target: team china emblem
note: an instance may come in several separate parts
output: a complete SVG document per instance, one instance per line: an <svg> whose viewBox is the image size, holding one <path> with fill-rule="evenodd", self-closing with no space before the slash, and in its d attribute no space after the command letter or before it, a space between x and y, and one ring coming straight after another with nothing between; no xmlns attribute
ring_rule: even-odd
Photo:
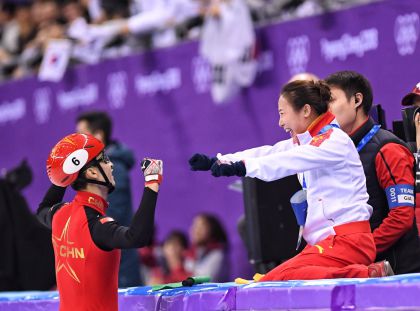
<svg viewBox="0 0 420 311"><path fill-rule="evenodd" d="M330 137L333 130L331 129L328 130L328 131L323 134L318 135L313 137L310 143L310 145L312 145L318 147L326 140Z"/></svg>

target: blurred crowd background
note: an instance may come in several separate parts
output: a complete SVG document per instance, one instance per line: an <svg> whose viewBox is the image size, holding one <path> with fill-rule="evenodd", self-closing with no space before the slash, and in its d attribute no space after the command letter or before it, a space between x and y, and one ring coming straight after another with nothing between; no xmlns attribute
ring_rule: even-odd
<svg viewBox="0 0 420 311"><path fill-rule="evenodd" d="M37 73L41 65L45 49L51 40L64 39L70 40L70 65L82 63L94 64L102 59L120 57L135 52L171 46L183 41L200 38L202 29L206 21L219 13L221 4L236 6L233 10L233 14L244 14L239 12L245 8L255 26L310 16L375 1L376 0L130 0L59 0L3 0L0 5L0 81L19 78Z"/></svg>

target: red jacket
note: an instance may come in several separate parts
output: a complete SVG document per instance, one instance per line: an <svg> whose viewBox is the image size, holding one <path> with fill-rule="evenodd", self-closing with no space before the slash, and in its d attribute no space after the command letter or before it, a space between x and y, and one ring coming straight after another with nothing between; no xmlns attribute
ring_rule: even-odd
<svg viewBox="0 0 420 311"><path fill-rule="evenodd" d="M405 184L414 185L414 177L413 173L414 159L412 153L402 145L394 143L388 143L382 147L376 157L375 162L377 176L380 186L384 189L397 184ZM412 227L414 219L414 209L410 206L401 206L390 210L388 215L383 221L381 225L373 231L374 238L378 253L383 252L391 246Z"/></svg>
<svg viewBox="0 0 420 311"><path fill-rule="evenodd" d="M89 230L88 221L84 207L89 207L104 215L108 203L99 196L86 192L78 192L74 200L60 208L54 216L52 224L52 239L55 255L57 284L60 297L60 311L89 310L118 310L118 273L120 257L120 250L116 249L109 251L105 251L98 248L93 241ZM103 218L105 222L108 218Z"/></svg>

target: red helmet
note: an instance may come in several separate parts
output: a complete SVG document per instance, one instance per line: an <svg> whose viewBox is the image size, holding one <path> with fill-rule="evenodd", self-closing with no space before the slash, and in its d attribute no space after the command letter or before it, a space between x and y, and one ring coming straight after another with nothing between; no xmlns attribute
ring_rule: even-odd
<svg viewBox="0 0 420 311"><path fill-rule="evenodd" d="M79 134L75 133L67 136L60 140L54 147L51 152L47 161L47 173L49 178L52 183L58 186L65 187L71 184L76 180L80 170L88 163L97 156L98 156L105 146L102 142L91 135L87 134Z"/></svg>
<svg viewBox="0 0 420 311"><path fill-rule="evenodd" d="M417 97L420 96L420 81L413 89L411 92L412 93L407 94L402 100L402 105L405 106L409 106L414 104L413 100Z"/></svg>

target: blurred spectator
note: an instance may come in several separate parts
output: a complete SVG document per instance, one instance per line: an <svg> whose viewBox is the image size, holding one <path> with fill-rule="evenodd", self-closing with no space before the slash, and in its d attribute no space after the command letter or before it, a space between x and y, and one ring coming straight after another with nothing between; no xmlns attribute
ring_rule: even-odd
<svg viewBox="0 0 420 311"><path fill-rule="evenodd" d="M0 179L0 247L4 255L0 257L0 291L49 290L55 285L54 258L52 245L50 231L42 226L30 210L25 199L20 192L32 182L32 172L25 160L20 165L6 172Z"/></svg>
<svg viewBox="0 0 420 311"><path fill-rule="evenodd" d="M2 47L9 53L15 55L21 53L24 47L29 41L35 37L36 33L31 15L31 8L29 2L24 2L22 3L18 3L14 9L14 19L8 22L5 26L3 31L2 40Z"/></svg>
<svg viewBox="0 0 420 311"><path fill-rule="evenodd" d="M94 26L90 27L86 19L82 5L77 0L69 0L63 3L63 17L67 24L66 34L68 38L72 39L74 42L72 55L73 59L72 60L76 62L89 63L95 63L100 59L102 48L108 43L108 39L104 40L93 40L90 29L96 27Z"/></svg>
<svg viewBox="0 0 420 311"><path fill-rule="evenodd" d="M13 14L14 18L8 20L7 16L3 17L5 23L2 29L2 33L0 53L0 64L3 77L4 76L10 75L18 64L19 55L23 52L26 45L35 38L37 31L32 18L31 11L31 7L29 2L19 2L14 5L9 5L4 14Z"/></svg>
<svg viewBox="0 0 420 311"><path fill-rule="evenodd" d="M160 268L162 255L162 246L157 243L156 238L156 228L154 226L153 237L148 245L137 250L141 259L140 272L141 270L141 277L145 282L147 284L152 284L150 280L152 275L152 271Z"/></svg>
<svg viewBox="0 0 420 311"><path fill-rule="evenodd" d="M76 127L77 132L91 134L101 141L105 144L105 151L113 163L113 175L116 182L115 190L108 196L109 205L106 214L116 220L120 225L129 226L133 215L130 179L129 172L134 167L134 157L132 151L118 141L112 139L112 122L109 116L105 112L94 111L90 112L86 112L78 116ZM138 254L135 249L123 249L121 255L121 260L119 274L119 287L123 287L138 286L144 284L140 278L140 270Z"/></svg>
<svg viewBox="0 0 420 311"><path fill-rule="evenodd" d="M61 21L57 20L42 23L35 38L26 45L25 49L19 57L17 66L11 75L15 78L20 78L24 76L38 71L42 61L43 55L47 48L50 41L57 39L63 39L65 35L64 28Z"/></svg>
<svg viewBox="0 0 420 311"><path fill-rule="evenodd" d="M228 281L229 275L229 267L227 250L228 248L228 240L225 230L217 217L209 214L202 213L194 218L190 231L190 236L191 246L186 256L185 268L194 276L210 276L212 282L224 282Z"/></svg>
<svg viewBox="0 0 420 311"><path fill-rule="evenodd" d="M217 103L222 103L227 101L237 94L241 87L246 87L251 85L255 78L257 66L255 51L255 35L249 10L243 0L202 0L202 11L204 15L204 22L200 46L200 53L204 58L208 60L212 67L212 83L211 92L213 100Z"/></svg>
<svg viewBox="0 0 420 311"><path fill-rule="evenodd" d="M78 40L83 41L86 34L84 31L87 26L87 22L83 15L82 7L78 1L74 0L70 0L65 2L63 6L63 17L67 24L67 30L66 32L69 38Z"/></svg>
<svg viewBox="0 0 420 311"><path fill-rule="evenodd" d="M88 18L89 16L89 21L95 24L102 22L104 19L104 14L101 5L101 1L99 0L80 0L80 4L84 9L87 13Z"/></svg>
<svg viewBox="0 0 420 311"><path fill-rule="evenodd" d="M178 40L174 27L192 16L198 15L198 6L197 1L185 0L150 0L148 1L143 1L145 4L144 12L131 17L128 21L128 28L131 33L136 33L141 32L142 27L154 27L148 30L153 30L152 41L154 47L164 47L174 45ZM149 21L145 20L149 17Z"/></svg>
<svg viewBox="0 0 420 311"><path fill-rule="evenodd" d="M163 243L162 250L162 256L160 266L153 269L151 276L148 282L150 285L154 284L158 284L179 282L192 275L191 273L185 270L184 264L185 258L185 253L188 247L188 243L187 236L181 231L175 230L170 232Z"/></svg>
<svg viewBox="0 0 420 311"><path fill-rule="evenodd" d="M320 1L308 0L130 0L6 0L0 3L0 81L11 77L16 78L36 73L41 63L46 46L50 40L58 37L73 39L73 49L70 65L80 62L85 63L95 63L104 58L120 57L136 51L154 47L164 47L172 45L182 39L197 38L204 19L203 36L202 55L210 61L214 70L214 82L212 90L216 102L222 102L241 88L252 83L255 73L253 27L251 17L258 23L264 23L301 17L361 4L377 0L324 0ZM225 49L213 49L214 42L226 45ZM220 33L215 31L216 25L222 25ZM56 31L50 32L51 27ZM56 36L59 28L60 35Z"/></svg>
<svg viewBox="0 0 420 311"><path fill-rule="evenodd" d="M102 37L134 34L132 35L152 34L152 43L154 47L166 47L174 44L178 41L174 27L178 24L183 22L188 18L192 16L198 15L198 6L195 1L187 0L146 0L139 2L136 8L138 13L126 19L117 21L113 23L108 22L96 27L92 29L93 36L98 37Z"/></svg>

